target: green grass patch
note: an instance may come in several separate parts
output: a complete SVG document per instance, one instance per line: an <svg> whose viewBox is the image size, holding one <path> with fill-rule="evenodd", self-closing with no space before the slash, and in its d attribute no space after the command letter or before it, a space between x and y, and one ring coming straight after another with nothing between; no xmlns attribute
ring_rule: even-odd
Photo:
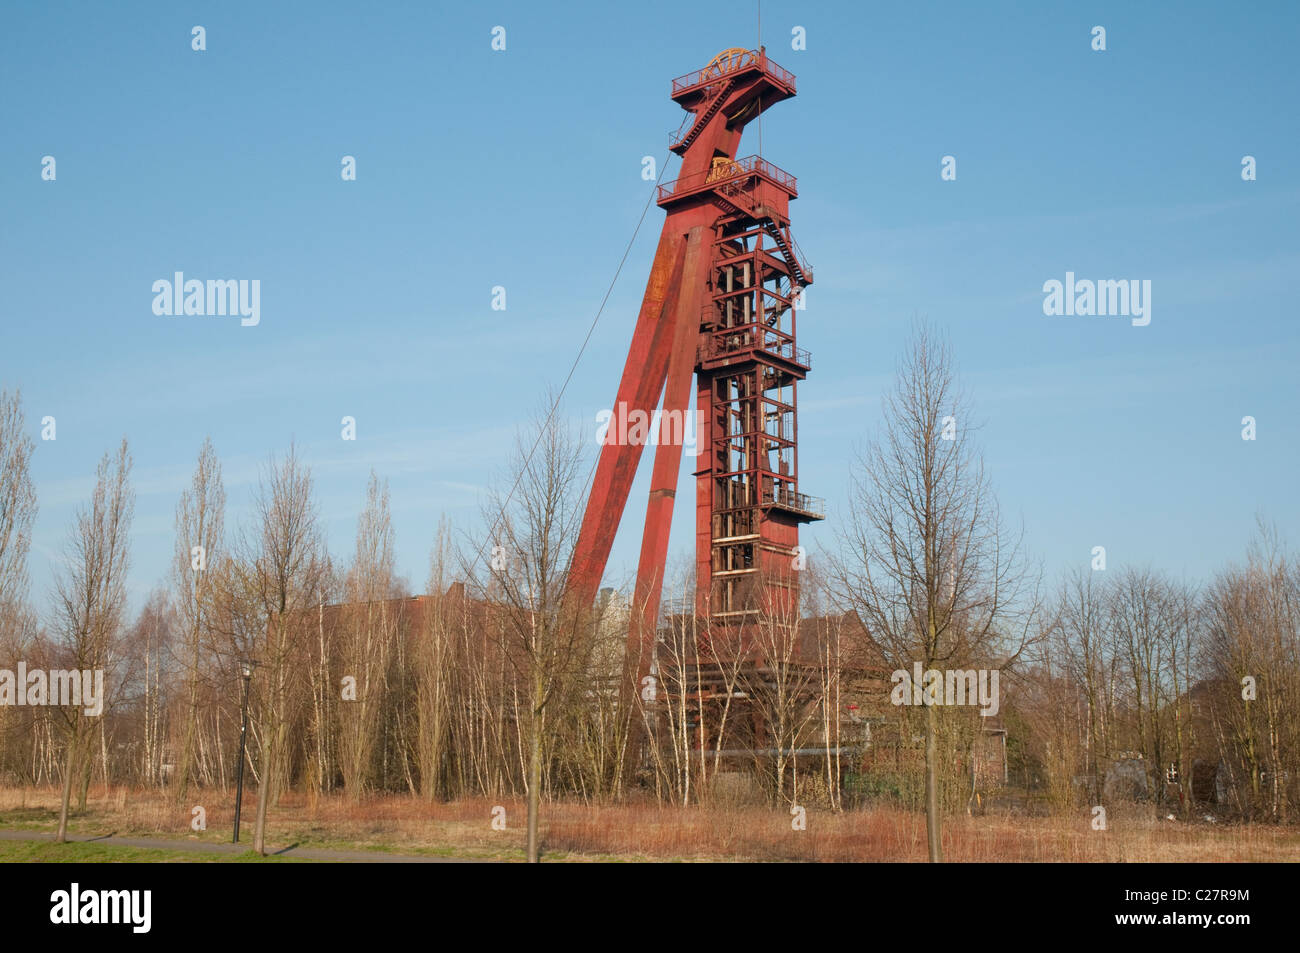
<svg viewBox="0 0 1300 953"><path fill-rule="evenodd" d="M8 810L0 811L0 828L15 830L30 830L35 831L57 829L58 812L47 809L46 808L15 808ZM73 821L70 816L70 826Z"/></svg>

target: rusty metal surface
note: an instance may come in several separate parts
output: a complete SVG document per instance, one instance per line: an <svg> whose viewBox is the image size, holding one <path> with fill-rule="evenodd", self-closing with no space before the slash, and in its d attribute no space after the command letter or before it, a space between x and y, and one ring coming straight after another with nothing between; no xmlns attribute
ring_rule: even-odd
<svg viewBox="0 0 1300 953"><path fill-rule="evenodd" d="M811 361L795 340L795 298L813 276L789 233L788 202L798 195L795 177L759 156L735 159L744 127L774 103L794 96L794 77L758 51L726 50L705 67L674 81L672 97L690 112L673 148L683 157L679 177L659 188L658 197L667 213L613 406L652 415L663 399L664 428L671 412L686 413L692 404L692 376L702 432L696 435L701 454L696 476L697 611L715 625L746 626L762 616L787 614L797 602L797 583L789 565L800 523L822 518L823 506L798 490L795 385L806 376ZM657 440L628 637L628 691L648 672L657 627L682 444ZM569 575L569 594L588 606L595 598L645 444L607 438L599 457ZM725 524L747 527L740 537L720 529Z"/></svg>

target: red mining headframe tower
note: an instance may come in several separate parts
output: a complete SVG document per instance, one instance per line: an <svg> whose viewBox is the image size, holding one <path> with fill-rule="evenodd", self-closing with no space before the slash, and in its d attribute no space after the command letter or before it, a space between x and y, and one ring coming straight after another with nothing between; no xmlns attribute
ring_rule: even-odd
<svg viewBox="0 0 1300 953"><path fill-rule="evenodd" d="M629 634L629 659L638 659L635 685L650 670L682 444L680 424L689 412L694 375L701 467L696 471L697 575L696 613L710 624L745 627L798 611L794 565L800 523L822 519L822 504L798 490L796 388L810 368L809 355L795 344L796 300L813 278L790 234L789 201L797 196L796 179L760 157L735 158L744 126L772 105L795 95L795 77L760 50L727 49L702 69L672 81L672 98L690 113L670 148L683 158L680 177L658 188L658 203L667 213L617 394L616 420L639 411L651 418L662 397L662 410ZM571 566L569 589L585 606L593 603L643 449L642 441L621 440L612 426L601 452Z"/></svg>

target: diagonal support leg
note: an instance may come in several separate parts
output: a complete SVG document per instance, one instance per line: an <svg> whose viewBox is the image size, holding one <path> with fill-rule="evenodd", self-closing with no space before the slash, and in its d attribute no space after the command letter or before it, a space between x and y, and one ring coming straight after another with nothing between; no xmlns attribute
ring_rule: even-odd
<svg viewBox="0 0 1300 953"><path fill-rule="evenodd" d="M650 491L637 575L633 613L634 623L629 634L629 651L640 658L641 676L648 672L664 578L664 572L687 416L690 412L692 383L696 358L703 288L703 264L701 250L704 228L697 226L688 234L684 264L674 319L674 329ZM680 422L680 429L673 426L674 419Z"/></svg>
<svg viewBox="0 0 1300 953"><path fill-rule="evenodd" d="M635 690L650 671L677 483L690 405L704 287L704 264L702 248L706 229L696 225L688 234L674 317L674 329L638 569L627 648L628 671L633 677L630 689ZM636 765L641 731L634 728L629 741L629 763Z"/></svg>
<svg viewBox="0 0 1300 953"><path fill-rule="evenodd" d="M664 385L673 333L673 311L682 272L686 243L669 218L662 233L618 391L614 412L640 410L651 415ZM601 453L574 550L567 590L580 606L589 606L594 602L644 445L620 443L612 425Z"/></svg>

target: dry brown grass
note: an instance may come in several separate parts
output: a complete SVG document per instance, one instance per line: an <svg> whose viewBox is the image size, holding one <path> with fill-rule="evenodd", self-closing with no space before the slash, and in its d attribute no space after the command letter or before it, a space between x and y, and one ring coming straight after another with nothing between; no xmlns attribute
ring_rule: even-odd
<svg viewBox="0 0 1300 953"><path fill-rule="evenodd" d="M833 814L808 808L806 831L792 831L788 813L759 807L665 807L652 804L589 805L560 801L543 806L543 845L551 859L699 860L704 861L923 861L926 857L924 816L889 808ZM944 822L945 857L951 861L1008 862L1293 861L1300 857L1300 830L1268 826L1170 822L1147 807L1111 810L1107 832L1092 831L1087 811L1073 817L953 816ZM267 843L279 846L290 844L514 859L522 856L524 805L506 799L507 831L491 830L492 801L478 799L431 804L404 795L375 796L355 803L336 795L313 798L290 792L270 813ZM76 833L188 837L214 841L228 841L233 817L233 792L205 791L178 807L160 791L92 788L87 813L74 819L70 828ZM60 793L53 788L0 789L0 828L54 829ZM198 834L190 829L192 805L205 807L208 829ZM250 840L255 791L245 791L244 840Z"/></svg>

